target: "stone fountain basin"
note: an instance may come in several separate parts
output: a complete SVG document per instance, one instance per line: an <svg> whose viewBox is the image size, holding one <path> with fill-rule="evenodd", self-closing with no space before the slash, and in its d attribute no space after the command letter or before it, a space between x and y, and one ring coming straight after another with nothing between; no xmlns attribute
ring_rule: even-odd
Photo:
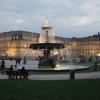
<svg viewBox="0 0 100 100"><path fill-rule="evenodd" d="M53 68L48 67L42 68L44 67L38 68L38 65L34 65L28 64L30 65L23 65L24 66L26 70L31 71L65 71L76 70L74 71L79 70L83 70L91 68L90 66L80 65L69 65L65 64L57 65L57 67ZM16 68L21 69L22 67L22 65L17 65L19 66ZM11 66L6 66L6 68L9 68Z"/></svg>
<svg viewBox="0 0 100 100"><path fill-rule="evenodd" d="M27 66L26 64L25 68L28 70L32 70L37 71L35 70L40 71L38 70L47 71L64 71L77 70L83 70L91 68L90 66L78 65L68 65L60 64L62 65L58 65L54 68L47 67L43 68L44 67L38 68L38 66L36 65L29 65ZM21 68L20 66L19 68Z"/></svg>
<svg viewBox="0 0 100 100"><path fill-rule="evenodd" d="M22 60L20 66L18 63L17 68L20 69L24 66L26 70L35 71L64 71L77 70L83 70L91 68L90 66L81 65L79 64L80 65L75 65L68 63L61 63L56 66L58 67L53 68L47 67L43 68L42 66L39 70L38 65L38 61L34 60L35 61L31 60L28 60L28 61L25 66L23 63L23 62ZM11 66L9 65L15 65L16 64L15 61L13 61L5 60L6 67L7 69Z"/></svg>

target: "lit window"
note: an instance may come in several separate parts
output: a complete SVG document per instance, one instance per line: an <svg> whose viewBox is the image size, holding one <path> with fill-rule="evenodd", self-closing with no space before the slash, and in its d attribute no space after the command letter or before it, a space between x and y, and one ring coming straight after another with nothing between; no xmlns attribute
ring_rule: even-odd
<svg viewBox="0 0 100 100"><path fill-rule="evenodd" d="M25 46L26 48L26 43Z"/></svg>
<svg viewBox="0 0 100 100"><path fill-rule="evenodd" d="M13 36L13 39L15 39L15 36Z"/></svg>
<svg viewBox="0 0 100 100"><path fill-rule="evenodd" d="M16 39L18 39L18 36L16 36Z"/></svg>

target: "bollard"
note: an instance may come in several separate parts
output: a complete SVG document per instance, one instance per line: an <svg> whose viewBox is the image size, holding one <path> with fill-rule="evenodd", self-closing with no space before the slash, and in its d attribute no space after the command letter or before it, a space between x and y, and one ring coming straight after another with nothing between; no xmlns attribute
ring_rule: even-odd
<svg viewBox="0 0 100 100"><path fill-rule="evenodd" d="M73 69L74 70L70 70L70 79L75 79L75 70Z"/></svg>

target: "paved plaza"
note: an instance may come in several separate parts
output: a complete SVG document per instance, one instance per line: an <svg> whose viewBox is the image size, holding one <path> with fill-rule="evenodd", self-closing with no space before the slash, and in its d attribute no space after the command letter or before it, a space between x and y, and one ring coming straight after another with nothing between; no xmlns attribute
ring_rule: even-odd
<svg viewBox="0 0 100 100"><path fill-rule="evenodd" d="M45 75L31 75L27 78L30 80L69 80L70 78L70 74L54 74L50 75L52 74L48 75L47 74ZM88 73L76 73L75 75L75 79L89 79L100 78L100 72L90 72ZM5 60L5 63L7 67L10 67L11 64L14 65L16 64L15 61L13 61ZM30 61L30 59L27 63L27 65L39 64L38 63L38 61ZM0 79L8 79L8 76L4 74L5 75L1 75L0 73ZM22 63L22 61L20 66L24 66Z"/></svg>

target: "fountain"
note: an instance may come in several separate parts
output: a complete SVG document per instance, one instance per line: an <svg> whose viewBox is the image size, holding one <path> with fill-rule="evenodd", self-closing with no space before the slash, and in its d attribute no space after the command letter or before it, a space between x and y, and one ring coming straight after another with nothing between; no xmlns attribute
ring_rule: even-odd
<svg viewBox="0 0 100 100"><path fill-rule="evenodd" d="M48 21L46 18L46 23L44 27L41 27L42 31L41 35L40 33L39 43L35 43L30 45L29 48L30 49L35 50L39 50L43 52L43 56L39 56L38 68L36 68L36 70L40 70L40 68L43 68L43 70L67 70L67 71L70 70L78 70L87 69L91 68L88 66L80 65L76 65L74 64L73 66L72 61L70 55L68 52L67 48L65 48L65 46L61 43L55 43L54 39L54 35L53 28L48 25ZM65 55L63 57L66 55L65 59L67 59L67 63L62 63L57 60L57 55L58 57L57 53L59 53L56 51L63 49L65 51Z"/></svg>
<svg viewBox="0 0 100 100"><path fill-rule="evenodd" d="M41 34L39 39L39 43L31 44L29 48L31 49L38 50L36 49L43 51L43 56L41 57L39 57L39 62L38 66L39 68L42 67L50 67L55 68L57 65L57 58L54 54L53 56L53 52L62 49L60 48L65 48L63 44L61 43L55 43L54 40L53 28L48 25L48 20L46 20L46 22L45 26L41 28L42 30L42 34Z"/></svg>

